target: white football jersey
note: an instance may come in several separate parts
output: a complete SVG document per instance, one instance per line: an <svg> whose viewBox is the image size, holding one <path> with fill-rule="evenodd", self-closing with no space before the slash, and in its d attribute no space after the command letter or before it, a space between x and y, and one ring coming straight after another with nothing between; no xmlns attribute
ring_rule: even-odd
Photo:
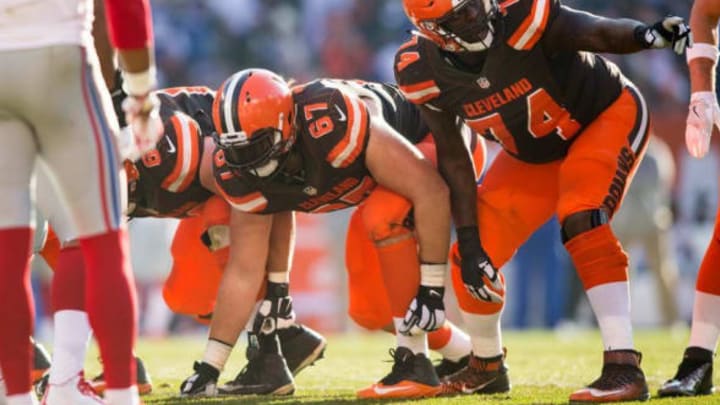
<svg viewBox="0 0 720 405"><path fill-rule="evenodd" d="M93 0L0 0L0 50L8 50L29 49L54 45L78 44L87 45L92 43L91 31L93 18Z"/></svg>

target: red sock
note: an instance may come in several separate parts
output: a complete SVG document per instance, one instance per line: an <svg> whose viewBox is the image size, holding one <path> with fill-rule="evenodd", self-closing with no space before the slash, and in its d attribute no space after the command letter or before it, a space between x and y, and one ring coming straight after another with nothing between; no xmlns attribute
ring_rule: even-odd
<svg viewBox="0 0 720 405"><path fill-rule="evenodd" d="M69 247L61 250L57 261L56 270L53 276L52 283L52 308L53 312L64 310L74 310L85 311L85 263L82 250L78 247Z"/></svg>
<svg viewBox="0 0 720 405"><path fill-rule="evenodd" d="M7 395L26 393L31 389L31 370L32 348L30 340L34 318L34 312L29 273L29 268L31 253L32 230L27 228L0 229L0 299L2 303L0 307L0 324L2 328L0 335L0 362Z"/></svg>
<svg viewBox="0 0 720 405"><path fill-rule="evenodd" d="M121 389L129 387L135 383L135 364L132 352L137 332L137 315L135 291L133 287L133 278L129 262L127 234L123 229L101 235L82 239L80 241L86 265L86 307L91 325L98 342L103 363L107 387L111 389Z"/></svg>
<svg viewBox="0 0 720 405"><path fill-rule="evenodd" d="M720 215L716 219L715 229L713 236L709 243L699 270L696 283L696 290L710 294L716 295L720 295L720 274L717 270L720 265Z"/></svg>

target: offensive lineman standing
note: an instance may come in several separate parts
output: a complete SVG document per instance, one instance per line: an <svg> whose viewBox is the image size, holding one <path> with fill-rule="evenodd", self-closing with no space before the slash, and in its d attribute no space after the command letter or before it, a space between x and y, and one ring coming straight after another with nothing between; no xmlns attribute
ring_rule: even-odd
<svg viewBox="0 0 720 405"><path fill-rule="evenodd" d="M705 395L714 392L713 381L713 360L720 335L720 215L716 214L715 228L699 270L697 278L690 338L682 360L674 377L663 384L659 390L659 396L682 396ZM689 68L692 94L688 112L686 132L686 145L691 155L697 158L703 157L709 149L711 135L716 125L720 125L720 108L718 104L716 92L716 69L718 57L718 32L717 27L720 20L720 2L709 0L695 0L691 12L690 23L696 42L687 52L687 60Z"/></svg>
<svg viewBox="0 0 720 405"><path fill-rule="evenodd" d="M109 404L139 404L134 384L134 360L132 353L136 332L136 311L132 277L128 262L126 232L120 227L121 199L124 183L115 138L117 126L109 96L101 79L91 34L93 8L91 0L48 0L36 1L0 0L0 122L0 219L0 295L3 299L0 315L3 332L0 336L0 361L9 405L34 404L36 400L30 390L31 349L28 337L32 332L33 314L29 282L29 258L34 225L31 220L35 204L34 169L36 157L53 187L54 199L37 201L63 239L79 239L88 268L86 301L90 320L99 342L108 385L106 397ZM118 50L130 97L123 108L133 128L135 145L140 153L154 144L162 126L157 119L157 103L149 95L155 84L149 5L146 0L105 0L112 43Z"/></svg>
<svg viewBox="0 0 720 405"><path fill-rule="evenodd" d="M605 350L602 374L595 382L569 396L572 402L602 402L647 399L649 394L632 336L626 255L607 223L620 204L647 144L647 109L640 93L615 65L590 52L630 53L649 48L672 47L681 54L689 40L688 29L681 17L667 17L651 26L629 19L607 19L561 5L559 0L474 0L403 0L405 12L419 31L396 52L395 78L408 99L418 104L437 142L438 166L450 187L458 243L453 249L460 261L453 269L453 281L474 353L467 368L451 376L448 392L504 392L510 389L500 331L505 289L500 269L529 236L556 212L562 225L562 239L575 265L598 320ZM501 144L503 149L492 164L480 188L476 188L469 160L457 132L458 117L485 137Z"/></svg>

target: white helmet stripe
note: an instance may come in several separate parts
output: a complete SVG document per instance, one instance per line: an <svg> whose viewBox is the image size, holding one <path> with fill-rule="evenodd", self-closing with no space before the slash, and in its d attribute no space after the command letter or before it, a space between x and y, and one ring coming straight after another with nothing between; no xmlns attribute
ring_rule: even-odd
<svg viewBox="0 0 720 405"><path fill-rule="evenodd" d="M225 89L223 96L223 108L224 120L227 126L227 133L234 133L239 131L239 128L235 128L233 117L233 110L232 106L235 100L233 96L238 82L243 75L241 74L235 74L231 79Z"/></svg>

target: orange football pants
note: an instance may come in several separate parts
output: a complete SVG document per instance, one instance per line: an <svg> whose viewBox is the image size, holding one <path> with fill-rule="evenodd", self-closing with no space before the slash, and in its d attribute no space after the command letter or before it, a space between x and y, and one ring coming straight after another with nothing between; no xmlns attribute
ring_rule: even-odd
<svg viewBox="0 0 720 405"><path fill-rule="evenodd" d="M531 164L520 161L503 151L495 158L478 190L477 204L479 231L483 247L496 268L501 268L536 229L546 222L556 213L561 223L571 214L589 210L605 208L611 215L618 209L646 148L648 139L648 118L644 102L635 90L626 87L617 99L582 132L573 143L564 159L544 164ZM496 314L501 308L501 304L487 303L475 299L464 289L457 258L451 261L453 285L460 307L467 312L481 314ZM456 242L452 248L452 257L459 258Z"/></svg>

